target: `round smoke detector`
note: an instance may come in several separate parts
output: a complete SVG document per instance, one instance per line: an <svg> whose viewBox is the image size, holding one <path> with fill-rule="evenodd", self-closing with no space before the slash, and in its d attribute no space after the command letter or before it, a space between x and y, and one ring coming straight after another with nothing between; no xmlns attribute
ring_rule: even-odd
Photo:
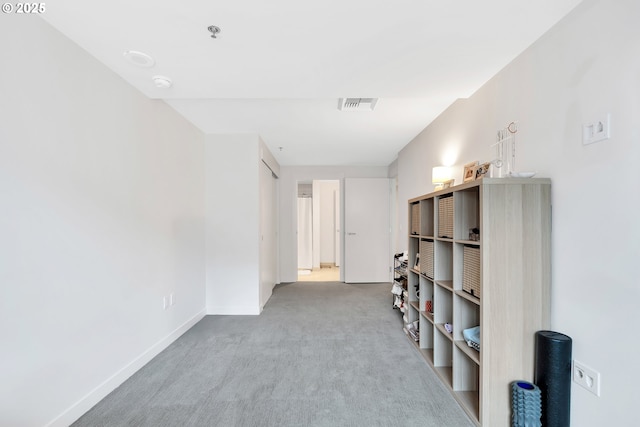
<svg viewBox="0 0 640 427"><path fill-rule="evenodd" d="M152 79L156 87L162 89L167 89L171 87L172 85L172 80L167 77L157 75L152 77Z"/></svg>
<svg viewBox="0 0 640 427"><path fill-rule="evenodd" d="M150 56L142 52L129 50L124 52L123 54L128 61L137 66L145 68L152 68L155 64L155 60Z"/></svg>

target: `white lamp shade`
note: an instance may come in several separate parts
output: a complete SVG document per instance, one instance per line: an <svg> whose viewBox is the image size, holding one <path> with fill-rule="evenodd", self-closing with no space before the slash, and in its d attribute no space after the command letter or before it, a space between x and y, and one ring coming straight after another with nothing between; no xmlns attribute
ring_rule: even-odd
<svg viewBox="0 0 640 427"><path fill-rule="evenodd" d="M432 184L440 184L445 182L451 179L451 168L443 166L437 166L432 169Z"/></svg>

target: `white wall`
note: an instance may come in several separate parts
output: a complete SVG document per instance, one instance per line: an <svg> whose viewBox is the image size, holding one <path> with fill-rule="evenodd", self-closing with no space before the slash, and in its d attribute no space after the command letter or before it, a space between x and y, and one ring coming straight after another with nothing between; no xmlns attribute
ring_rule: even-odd
<svg viewBox="0 0 640 427"><path fill-rule="evenodd" d="M257 135L242 135L206 135L207 191L206 195L207 223L206 227L207 245L207 314L259 314L259 202L259 152Z"/></svg>
<svg viewBox="0 0 640 427"><path fill-rule="evenodd" d="M149 100L38 17L3 16L0 37L3 41L0 75L0 279L1 294L0 303L0 426L68 425L204 315L204 136L163 102ZM161 299L173 292L176 304L164 311Z"/></svg>
<svg viewBox="0 0 640 427"><path fill-rule="evenodd" d="M637 164L640 159L640 35L637 19L640 14L640 3L634 0L587 0L571 14L491 80L469 99L456 102L404 149L399 156L400 235L407 236L407 199L432 191L429 176L432 167L446 162L452 154L458 166L472 160L491 160L489 145L494 141L496 131L514 119L519 121L517 162L520 170L538 171L539 176L550 177L553 183L552 329L572 336L574 358L599 371L602 376L601 397L596 397L578 386L572 386L572 426L636 426L635 387L640 375L635 368L638 345L634 335L640 325L637 307L640 295L635 264L640 253L640 222L637 217L639 200ZM581 144L582 124L601 113L612 113L612 136L610 140L587 146ZM460 184L462 176L459 172L456 178Z"/></svg>
<svg viewBox="0 0 640 427"><path fill-rule="evenodd" d="M261 277L261 209L261 202L268 207L264 198L260 196L261 182L270 176L260 173L264 159L277 172L280 168L258 136L254 134L206 135L206 234L207 250L206 271L207 293L207 314L259 314L269 295L266 282L275 279L276 272L272 271ZM272 252L277 252L277 243L274 236ZM261 301L261 282L263 299ZM275 198L272 203L278 203Z"/></svg>
<svg viewBox="0 0 640 427"><path fill-rule="evenodd" d="M320 239L320 264L335 264L336 260L335 246L336 242L336 235L335 231L336 227L335 214L336 205L335 200L335 194L339 195L339 181L319 181L319 192L320 204L319 209L320 225L319 229Z"/></svg>
<svg viewBox="0 0 640 427"><path fill-rule="evenodd" d="M340 180L340 193L343 199L344 190L344 178L370 178L387 177L387 166L354 166L350 167L334 166L282 166L279 182L279 253L280 273L279 282L285 283L297 281L297 185L299 181L307 182L315 180ZM341 223L345 220L342 216Z"/></svg>

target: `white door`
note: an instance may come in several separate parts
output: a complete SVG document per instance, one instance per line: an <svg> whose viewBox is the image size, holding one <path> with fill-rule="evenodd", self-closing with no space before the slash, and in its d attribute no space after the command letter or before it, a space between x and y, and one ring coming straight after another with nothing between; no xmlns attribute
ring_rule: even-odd
<svg viewBox="0 0 640 427"><path fill-rule="evenodd" d="M385 178L359 179L345 179L345 213L344 234L345 250L343 267L345 282L350 283L375 282L389 282L391 277L390 268L391 264L390 245L390 180Z"/></svg>

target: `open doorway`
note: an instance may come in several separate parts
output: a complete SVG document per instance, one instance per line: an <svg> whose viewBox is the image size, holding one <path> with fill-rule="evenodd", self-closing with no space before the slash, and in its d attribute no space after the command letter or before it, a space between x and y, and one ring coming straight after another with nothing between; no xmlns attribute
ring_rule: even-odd
<svg viewBox="0 0 640 427"><path fill-rule="evenodd" d="M298 182L298 197L297 201L298 219L298 281L339 281L340 275L341 244L340 223L340 180L314 180L306 182Z"/></svg>

